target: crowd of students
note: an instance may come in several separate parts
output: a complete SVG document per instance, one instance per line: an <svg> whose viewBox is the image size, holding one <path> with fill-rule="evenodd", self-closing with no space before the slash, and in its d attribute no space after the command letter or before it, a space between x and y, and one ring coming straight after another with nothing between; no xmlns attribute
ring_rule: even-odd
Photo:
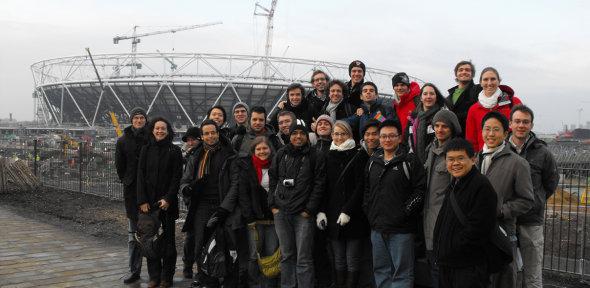
<svg viewBox="0 0 590 288"><path fill-rule="evenodd" d="M432 82L420 86L401 71L392 77L392 87L397 99L390 105L382 100L375 84L364 80L366 65L356 59L349 66L350 81L331 80L322 70L314 71L310 80L314 88L307 93L301 84L295 83L287 87L286 98L270 116L264 107L238 102L232 108L233 125L229 125L226 110L220 106L211 107L200 126L189 128L183 139L183 151L172 143L174 133L169 121L162 118L148 119L145 110L136 107L130 114L132 123L117 142L116 156L117 172L124 185L125 204L129 221L129 274L123 281L131 284L140 278L142 257L136 238L138 215L157 208L163 232L163 257L147 260L150 287L172 287L177 254L175 246L175 221L178 217L179 194L189 209L184 225L183 276L194 279L192 287L414 287L416 258L426 257L433 287L542 287L543 213L546 200L555 190L559 181L555 160L543 141L532 132L534 113L517 98L512 88L501 84L499 72L490 66L481 71L478 84L474 84L475 66L469 61L459 61L454 70L456 84L445 96ZM215 277L195 262L205 253L212 231L222 231L231 264L223 277ZM498 224L510 240L514 260L490 274L486 244ZM280 256L280 275L269 276L261 270L260 257Z"/></svg>

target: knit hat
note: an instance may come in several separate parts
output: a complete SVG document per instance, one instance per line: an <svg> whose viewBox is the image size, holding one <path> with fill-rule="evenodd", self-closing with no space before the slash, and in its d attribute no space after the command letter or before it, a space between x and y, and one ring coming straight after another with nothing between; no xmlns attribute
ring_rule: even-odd
<svg viewBox="0 0 590 288"><path fill-rule="evenodd" d="M349 65L348 72L349 70L349 76L351 75L351 71L354 67L358 67L362 69L363 70L363 74L366 74L366 68L364 63L359 60L353 60Z"/></svg>
<svg viewBox="0 0 590 288"><path fill-rule="evenodd" d="M404 72L398 72L400 73L396 73L392 78L392 86L394 86L399 83L401 83L407 86L410 86L410 81L408 75Z"/></svg>
<svg viewBox="0 0 590 288"><path fill-rule="evenodd" d="M341 120L337 120L334 125L345 130L347 130L346 131L351 138L353 135L352 129L350 125L345 121Z"/></svg>
<svg viewBox="0 0 590 288"><path fill-rule="evenodd" d="M297 119L297 120L293 122L290 128L289 132L290 134L294 132L296 130L302 130L306 135L309 133L309 129L307 128L305 123L303 120L299 119Z"/></svg>
<svg viewBox="0 0 590 288"><path fill-rule="evenodd" d="M135 115L143 115L147 120L147 114L145 110L143 108L139 107L134 107L130 112L130 116L131 120Z"/></svg>
<svg viewBox="0 0 590 288"><path fill-rule="evenodd" d="M235 113L235 111L238 107L242 107L245 108L247 113L251 112L249 107L246 103L242 102L238 102L236 103L235 103L232 109L232 113Z"/></svg>
<svg viewBox="0 0 590 288"><path fill-rule="evenodd" d="M319 121L324 120L329 122L332 127L334 126L334 122L332 118L329 115L324 114L320 115L316 120L316 123L319 123Z"/></svg>
<svg viewBox="0 0 590 288"><path fill-rule="evenodd" d="M459 123L457 116L452 111L444 109L439 110L434 116L432 121L433 125L438 122L442 122L444 123L451 128L453 135L455 136L459 135L462 131L462 129Z"/></svg>
<svg viewBox="0 0 590 288"><path fill-rule="evenodd" d="M182 138L183 143L184 142L187 142L187 138L190 137L194 138L195 139L199 139L201 135L200 130L198 127L191 127L189 128L188 128L185 134Z"/></svg>

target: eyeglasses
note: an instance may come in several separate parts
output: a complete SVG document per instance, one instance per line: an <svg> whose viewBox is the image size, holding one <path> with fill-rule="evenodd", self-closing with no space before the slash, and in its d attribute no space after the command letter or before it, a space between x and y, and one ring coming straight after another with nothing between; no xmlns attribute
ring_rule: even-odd
<svg viewBox="0 0 590 288"><path fill-rule="evenodd" d="M487 126L483 127L483 132L488 133L488 134L492 132L494 133L498 133L502 131L503 130L499 127L492 127Z"/></svg>
<svg viewBox="0 0 590 288"><path fill-rule="evenodd" d="M465 157L458 157L456 158L446 158L446 162L449 163L459 162L460 163L464 163L469 159Z"/></svg>
<svg viewBox="0 0 590 288"><path fill-rule="evenodd" d="M346 136L349 134L345 132L333 132L333 136L337 137Z"/></svg>
<svg viewBox="0 0 590 288"><path fill-rule="evenodd" d="M385 135L380 135L379 138L385 140L390 139L388 140L393 140L399 137L401 135L395 134L383 134Z"/></svg>

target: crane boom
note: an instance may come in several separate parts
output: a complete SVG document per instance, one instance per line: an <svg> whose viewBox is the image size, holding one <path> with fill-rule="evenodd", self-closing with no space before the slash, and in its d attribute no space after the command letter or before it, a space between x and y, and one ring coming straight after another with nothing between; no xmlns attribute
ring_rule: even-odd
<svg viewBox="0 0 590 288"><path fill-rule="evenodd" d="M175 28L173 29L156 31L145 33L133 35L121 36L117 36L113 38L114 44L117 44L119 40L124 40L138 38L142 37L155 35L169 33L174 33L187 30L193 29L210 26L221 24L223 23L219 21L217 22L213 22L202 24L188 26Z"/></svg>

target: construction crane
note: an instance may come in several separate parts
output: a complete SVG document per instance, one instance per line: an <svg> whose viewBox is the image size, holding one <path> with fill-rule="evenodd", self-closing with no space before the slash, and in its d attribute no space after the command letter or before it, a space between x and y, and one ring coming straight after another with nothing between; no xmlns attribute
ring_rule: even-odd
<svg viewBox="0 0 590 288"><path fill-rule="evenodd" d="M170 67L171 71L175 71L177 67L177 64L174 63L173 59L168 58L170 57L164 56L166 55L159 50L157 48L156 50L166 61L170 63L171 66Z"/></svg>
<svg viewBox="0 0 590 288"><path fill-rule="evenodd" d="M263 16L267 18L267 29L266 34L265 53L265 57L263 73L263 78L267 78L269 75L269 58L271 55L272 49L273 27L273 22L274 14L276 6L278 0L272 0L270 9L261 5L257 2L255 6L254 16ZM263 12L258 12L259 8Z"/></svg>
<svg viewBox="0 0 590 288"><path fill-rule="evenodd" d="M114 112L110 111L109 114L111 118L112 125L114 126L117 137L121 137L123 134L123 133L117 118Z"/></svg>
<svg viewBox="0 0 590 288"><path fill-rule="evenodd" d="M131 39L131 43L132 47L131 52L132 53L131 64L128 66L131 66L131 73L133 77L136 75L137 65L135 55L137 52L137 44L141 42L141 37L144 37L156 35L169 33L173 33L188 30L221 24L223 23L218 21L219 22L214 22L202 24L188 26L175 28L173 29L156 31L145 33L137 34L137 28L140 26L134 26L132 35L124 36L117 36L113 38L113 43L118 44L122 40L126 40Z"/></svg>

